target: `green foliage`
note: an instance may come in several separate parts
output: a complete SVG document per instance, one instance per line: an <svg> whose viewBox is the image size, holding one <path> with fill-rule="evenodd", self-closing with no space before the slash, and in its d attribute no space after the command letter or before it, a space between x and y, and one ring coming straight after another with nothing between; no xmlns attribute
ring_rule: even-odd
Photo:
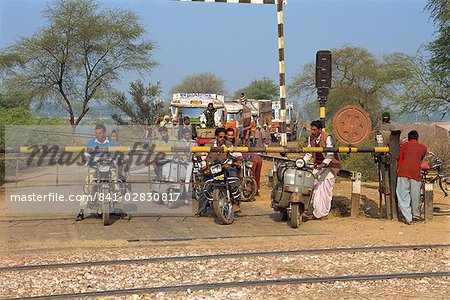
<svg viewBox="0 0 450 300"><path fill-rule="evenodd" d="M253 80L248 86L236 91L234 95L234 99L239 99L241 93L243 92L248 99L263 99L272 100L278 96L278 87L276 83L272 80L267 78L264 78L260 80Z"/></svg>
<svg viewBox="0 0 450 300"><path fill-rule="evenodd" d="M427 50L431 52L431 58L426 58L420 51L417 57L411 57L410 60L409 70L411 75L405 83L404 88L406 91L405 95L400 99L402 106L402 111L407 113L417 111L421 111L423 116L427 117L430 111L439 112L442 118L446 116L450 110L450 74L449 70L450 64L450 5L448 0L429 0L425 8L428 10L436 28L435 33L435 39L427 46Z"/></svg>
<svg viewBox="0 0 450 300"><path fill-rule="evenodd" d="M0 88L0 109L10 109L18 107L29 108L32 96L32 92L21 86L16 83L13 79L7 78L1 83Z"/></svg>
<svg viewBox="0 0 450 300"><path fill-rule="evenodd" d="M362 181L378 181L377 166L372 155L370 154L340 154L341 164L341 168L347 170L352 171L361 172L362 176Z"/></svg>
<svg viewBox="0 0 450 300"><path fill-rule="evenodd" d="M0 54L0 75L2 79L12 72L12 71L16 66L20 66L23 63L20 56L16 54L6 53L4 54Z"/></svg>
<svg viewBox="0 0 450 300"><path fill-rule="evenodd" d="M17 107L10 109L0 110L0 148L4 149L5 145L5 132L6 126L28 126L29 129L33 127L33 125L41 126L52 125L58 125L62 124L62 120L58 118L43 118L37 117L31 113L24 107ZM18 132L15 136L14 141L19 143L22 133ZM42 144L44 141L37 140L33 144ZM26 127L23 128L26 129Z"/></svg>
<svg viewBox="0 0 450 300"><path fill-rule="evenodd" d="M89 110L89 102L93 99L102 100L106 99L111 89L112 83L120 79L120 71L136 71L142 74L152 69L156 64L149 58L154 47L153 43L143 40L145 30L138 22L138 17L133 11L120 9L105 9L93 0L55 0L43 13L48 24L31 37L23 38L17 43L8 48L5 55L19 56L21 63L14 74L8 76L18 85L29 91L33 91L33 98L43 103L52 100L56 103L66 106L69 121L72 126L77 126Z"/></svg>
<svg viewBox="0 0 450 300"><path fill-rule="evenodd" d="M226 91L225 92L225 87L224 80L219 77L213 73L208 72L204 73L199 73L190 75L186 77L178 84L174 86L171 90L172 93L211 93L224 95Z"/></svg>
<svg viewBox="0 0 450 300"><path fill-rule="evenodd" d="M125 121L121 116L117 114L113 115L113 119L117 125L155 125L164 112L164 102L158 99L161 93L160 84L154 85L149 84L148 87L144 87L143 83L139 81L130 84L130 89L129 93L131 96L131 101L128 101L124 93L115 93L112 98L111 103L114 106L120 109L129 119L129 121Z"/></svg>
<svg viewBox="0 0 450 300"><path fill-rule="evenodd" d="M430 69L434 79L447 90L450 88L450 78L449 74L450 60L450 5L448 0L429 0L425 8L429 11L432 19L436 27L435 35L436 39L429 44L428 47L432 54L430 61Z"/></svg>
<svg viewBox="0 0 450 300"><path fill-rule="evenodd" d="M352 171L361 172L362 176L362 181L378 181L378 171L377 166L374 160L374 156L369 153L355 153L353 154L339 154L341 162L341 168L347 170ZM366 142L359 147L373 147L374 136L370 135ZM342 146L337 140L336 145L337 147Z"/></svg>
<svg viewBox="0 0 450 300"><path fill-rule="evenodd" d="M44 140L32 132L33 125L58 125L62 123L62 120L57 118L39 118L32 114L24 107L17 107L9 109L0 109L0 148L3 149L8 145L5 145L5 136L7 135L10 137L9 142L13 142L17 144L9 146L23 146L26 144L20 144L24 139L25 135L29 136L26 140L30 143L27 145L36 144L45 144L47 140ZM3 182L5 174L5 161L1 159L0 160L0 182ZM30 125L22 129L25 129L20 131L21 127L11 128L11 132L6 133L6 126L12 126L15 125ZM49 140L53 140L53 144L55 144L55 134L47 134ZM0 158L5 157L5 154L0 154ZM14 139L10 138L14 135Z"/></svg>
<svg viewBox="0 0 450 300"><path fill-rule="evenodd" d="M382 58L377 58L365 49L358 47L346 46L341 48L332 50L333 63L332 66L332 86L328 99L326 108L327 119L332 119L336 111L343 106L350 104L358 104L370 114L373 119L379 116L383 110L382 101L391 100L395 97L396 87L396 83L400 80L404 79L407 74L403 71L407 63L407 59L405 55L398 53L383 56ZM293 78L293 82L288 87L288 92L291 97L295 97L303 99L309 99L313 97L316 92L315 83L315 62L311 62L304 66L303 70ZM306 110L310 113L314 111L314 115L308 115L312 119L318 119L318 110L311 109L318 104L315 103Z"/></svg>
<svg viewBox="0 0 450 300"><path fill-rule="evenodd" d="M436 80L436 74L432 69L433 64L420 52L414 57L408 57L405 59L406 63L404 71L407 75L399 84L400 89L396 101L400 108L399 114L415 113L420 112L425 119L428 119L431 112L440 114L443 119L450 110L450 87L448 84L448 73L446 84L444 80Z"/></svg>
<svg viewBox="0 0 450 300"><path fill-rule="evenodd" d="M30 102L31 93L21 86L17 84L17 82L11 78L11 75L14 75L14 71L16 67L22 66L22 62L20 56L16 54L0 54L0 109L9 109L21 106L24 107L28 107Z"/></svg>

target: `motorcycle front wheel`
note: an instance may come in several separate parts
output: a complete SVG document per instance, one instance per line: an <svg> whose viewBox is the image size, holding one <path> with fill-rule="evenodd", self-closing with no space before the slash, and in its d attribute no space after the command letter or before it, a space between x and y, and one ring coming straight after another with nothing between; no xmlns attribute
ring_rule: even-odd
<svg viewBox="0 0 450 300"><path fill-rule="evenodd" d="M231 201L228 201L227 194L226 190L223 188L217 188L213 190L213 205L216 216L220 222L224 225L228 225L233 223L234 219L234 213Z"/></svg>
<svg viewBox="0 0 450 300"><path fill-rule="evenodd" d="M291 228L298 228L299 226L302 222L302 213L303 213L300 208L300 204L298 203L292 203L291 206L291 217L290 224Z"/></svg>
<svg viewBox="0 0 450 300"><path fill-rule="evenodd" d="M173 209L177 207L178 203L177 202L175 198L174 200L175 190L171 188L167 190L167 194L169 199L167 199L167 206L169 209ZM181 192L180 192L178 197L181 197Z"/></svg>
<svg viewBox="0 0 450 300"><path fill-rule="evenodd" d="M110 201L108 200L104 200L103 202L102 211L102 215L103 225L106 226L110 225ZM103 195L109 195L110 192L109 189L103 189Z"/></svg>
<svg viewBox="0 0 450 300"><path fill-rule="evenodd" d="M247 176L242 179L242 184L241 182L242 188L241 197L241 201L247 202L248 201L254 201L257 191L257 185L256 181L253 177L249 177Z"/></svg>

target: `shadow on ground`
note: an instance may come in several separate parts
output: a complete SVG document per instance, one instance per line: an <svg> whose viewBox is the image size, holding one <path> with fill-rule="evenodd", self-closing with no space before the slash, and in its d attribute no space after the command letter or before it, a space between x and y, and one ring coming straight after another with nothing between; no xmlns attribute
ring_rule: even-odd
<svg viewBox="0 0 450 300"><path fill-rule="evenodd" d="M351 201L348 197L340 196L334 196L331 205L331 210L335 212L342 217L349 217L351 212ZM373 218L379 218L379 208L377 203L373 200L364 195L361 195L360 213L363 212L366 217Z"/></svg>

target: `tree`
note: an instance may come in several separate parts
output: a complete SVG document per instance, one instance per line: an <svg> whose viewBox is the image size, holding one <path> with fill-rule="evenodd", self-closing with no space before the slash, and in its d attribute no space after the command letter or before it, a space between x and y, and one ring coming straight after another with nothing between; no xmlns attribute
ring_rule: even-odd
<svg viewBox="0 0 450 300"><path fill-rule="evenodd" d="M29 106L32 92L25 89L23 89L14 82L10 80L6 80L8 81L3 82L0 88L0 109L8 109L20 107L28 108Z"/></svg>
<svg viewBox="0 0 450 300"><path fill-rule="evenodd" d="M16 54L6 53L0 55L0 77L2 81L6 80L7 76L11 73L14 68L22 64L21 57Z"/></svg>
<svg viewBox="0 0 450 300"><path fill-rule="evenodd" d="M424 55L420 50L415 57L407 57L406 60L407 63L404 70L407 75L399 84L399 94L396 102L400 105L400 114L415 113L419 113L427 120L432 113L439 114L442 119L447 115L450 110L450 89L444 85L442 80L436 80L436 73L433 69L433 64Z"/></svg>
<svg viewBox="0 0 450 300"><path fill-rule="evenodd" d="M407 63L407 59L405 55L398 53L386 55L379 59L375 57L365 49L358 47L346 46L341 48L332 50L333 59L332 64L332 85L326 106L327 119L331 119L336 111L343 106L350 104L358 104L367 111L371 115L373 119L378 117L383 109L383 103L393 99L395 95L396 87L396 83L407 75L404 70ZM311 62L304 66L303 71L293 77L293 81L288 87L289 96L308 100L313 98L316 92L315 83L315 63ZM313 102L309 105L309 110L317 104ZM318 108L315 115L309 118L318 118Z"/></svg>
<svg viewBox="0 0 450 300"><path fill-rule="evenodd" d="M408 113L419 112L426 118L430 117L430 112L439 113L442 119L447 115L450 110L450 75L449 71L450 61L450 14L449 5L447 0L429 0L426 8L430 13L433 21L436 27L436 39L428 45L427 49L431 52L431 57L427 57L421 48L416 57L408 57L407 71L409 75L404 82L401 83L403 94L399 97L398 102L400 104L402 113Z"/></svg>
<svg viewBox="0 0 450 300"><path fill-rule="evenodd" d="M450 6L448 0L429 0L425 8L430 12L433 21L436 27L435 36L436 34L436 39L428 45L428 48L432 54L430 61L430 70L435 80L448 90L450 87L450 78L449 74L450 58Z"/></svg>
<svg viewBox="0 0 450 300"><path fill-rule="evenodd" d="M57 118L46 118L38 117L29 111L28 108L22 106L18 106L13 108L4 108L0 109L0 148L4 149L7 147L22 146L26 145L20 142L24 140L24 136L33 136L27 140L28 144L51 145L58 145L59 143L54 141L59 139L59 136L52 134L48 134L42 133L33 135L33 125L37 126L58 125L62 124L61 120ZM14 170L16 161L12 160L5 160L5 154L0 152L0 185L4 183L5 177L5 166L8 166L8 170ZM21 127L14 128L14 125L26 125L28 126L26 131L20 128ZM19 162L20 167L24 167L27 163L24 161ZM53 142L48 143L49 140Z"/></svg>
<svg viewBox="0 0 450 300"><path fill-rule="evenodd" d="M9 77L14 73L13 69L22 64L20 57L18 55L10 54L6 54L4 55L0 55L0 109L7 109L19 107L29 107L30 97L31 97L29 91L26 91L24 87L18 86L16 82Z"/></svg>
<svg viewBox="0 0 450 300"><path fill-rule="evenodd" d="M246 87L236 91L234 95L234 99L238 99L241 93L243 92L248 99L263 99L272 100L278 96L278 87L273 80L267 78L263 78L260 80L254 80Z"/></svg>
<svg viewBox="0 0 450 300"><path fill-rule="evenodd" d="M132 11L120 9L103 9L93 0L56 0L44 10L44 16L47 21L47 25L31 37L23 38L17 43L7 49L7 55L18 55L22 64L13 75L16 83L21 86L33 91L33 98L41 103L51 100L66 106L70 123L73 127L77 126L89 110L89 102L94 99L104 100L111 89L111 84L118 80L121 71L137 71L143 73L151 70L156 65L149 57L154 47L153 42L143 41L144 29L138 22L138 16Z"/></svg>
<svg viewBox="0 0 450 300"><path fill-rule="evenodd" d="M223 79L212 73L199 73L187 76L179 84L175 85L172 89L172 93L208 93L219 94L223 95L225 92L225 87Z"/></svg>
<svg viewBox="0 0 450 300"><path fill-rule="evenodd" d="M112 98L111 103L114 106L120 109L130 120L126 121L119 115L115 113L112 117L116 124L121 125L153 125L157 124L158 118L162 117L164 110L164 103L159 98L161 91L159 83L156 85L149 84L148 87L144 87L143 83L139 81L131 83L129 93L131 96L131 101L128 101L124 93L115 93Z"/></svg>

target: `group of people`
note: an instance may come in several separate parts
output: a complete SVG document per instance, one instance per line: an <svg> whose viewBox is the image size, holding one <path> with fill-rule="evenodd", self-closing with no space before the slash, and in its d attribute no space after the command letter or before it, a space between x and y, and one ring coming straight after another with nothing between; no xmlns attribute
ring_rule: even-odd
<svg viewBox="0 0 450 300"><path fill-rule="evenodd" d="M235 136L235 132L234 128L228 128L218 127L215 131L215 140L214 140L204 146L216 147L220 147L224 146L228 147L235 146L242 146L242 141ZM243 153L242 157L249 159L253 162L252 174L257 184L257 195L259 195L260 184L261 180L261 176L262 160L261 156L255 153ZM180 128L182 134L178 137L180 138L177 143L188 147L196 145L194 140L193 133L189 127L184 126ZM160 139L166 146L169 142L168 128L164 126L160 126L158 130L160 135ZM214 157L214 154L210 153L209 158Z"/></svg>
<svg viewBox="0 0 450 300"><path fill-rule="evenodd" d="M421 163L427 153L427 147L418 142L419 134L415 129L408 133L408 141L402 144L398 164L398 175L396 191L399 209L407 225L420 220L419 206L420 202L421 174ZM330 211L334 185L340 166L339 158L336 153L330 152L328 153L307 153L304 157L304 161L314 163L316 179L313 190L312 209L307 219L315 219L326 220ZM222 147L243 146L243 141L236 136L235 128L217 127L215 131L215 139L204 146L215 147ZM311 134L308 140L308 147L335 147L332 137L325 131L322 121L318 120L310 123ZM95 137L86 144L88 148L118 146L118 132L114 129L108 138L106 134L106 129L104 125L97 125L95 129ZM189 117L185 117L178 133L177 142L189 148L195 145L196 132L195 127L190 122ZM260 190L262 161L261 156L255 153L244 153L234 152L237 164L245 158L253 161L252 174L257 184L258 194ZM169 142L168 125L171 118L165 120L158 130L160 137L159 142L166 146ZM212 102L204 114L207 126L214 126L214 116L215 112ZM217 160L222 162L227 158L223 153L210 153L204 157L205 163ZM261 146L265 141L260 126L255 133L256 146ZM205 212L207 202L205 197L200 196L198 211L196 217ZM84 210L87 205L83 202L76 220L84 220ZM155 172L158 172L156 167Z"/></svg>
<svg viewBox="0 0 450 300"><path fill-rule="evenodd" d="M271 135L269 127L267 124L264 124L261 128L261 125L258 125L253 133L251 130L248 133L248 134L247 141L248 139L249 146L261 147L268 146L271 144Z"/></svg>
<svg viewBox="0 0 450 300"><path fill-rule="evenodd" d="M339 160L336 154L332 153L315 153L305 155L305 160L312 160L315 164L318 179L314 187L313 205L314 209L310 217L316 219L326 219L331 207L332 190L339 167ZM242 140L236 137L234 128L226 128L220 127L215 129L215 139L204 146L213 147L223 147L242 146ZM322 130L323 128L321 121L315 121L311 123L311 135L308 141L308 147L333 147L332 137ZM96 125L95 132L96 137L88 142L87 147L93 148L100 147L117 146L118 132L114 129L111 134L109 139L106 134L106 129L104 125ZM255 153L245 153L233 152L237 165L244 159L249 159L253 162L252 173L257 185L257 196L261 187L261 176L262 160L261 156ZM192 132L190 127L181 127L181 135L176 142L181 143L187 147L195 145ZM167 145L170 143L168 127L163 125L158 128L159 138L154 142L156 146ZM226 154L222 153L210 153L203 158L205 163L211 162L217 160L222 162L226 160ZM200 216L206 209L207 201L205 197L200 194L199 204L199 208L196 216ZM77 220L84 220L84 215L85 203L80 209ZM156 175L161 172L161 168L156 165L154 165ZM236 172L232 174L237 175L237 169L230 169L229 172ZM189 120L185 119L184 125L190 125Z"/></svg>
<svg viewBox="0 0 450 300"><path fill-rule="evenodd" d="M398 164L396 193L399 209L405 223L411 225L415 222L421 221L420 202L421 176L421 164L428 152L426 146L418 142L419 138L419 133L415 130L411 130L408 134L408 141L401 144ZM313 193L313 213L307 219L326 219L331 208L332 192L336 177L340 167L338 154L329 152L331 153L317 153L311 154L307 153L304 158L306 162L310 160L315 163L315 172L318 177L315 183ZM323 126L321 121L314 121L310 123L311 134L308 140L308 147L334 147L333 141L330 135L323 131ZM383 119L390 117L383 114Z"/></svg>

